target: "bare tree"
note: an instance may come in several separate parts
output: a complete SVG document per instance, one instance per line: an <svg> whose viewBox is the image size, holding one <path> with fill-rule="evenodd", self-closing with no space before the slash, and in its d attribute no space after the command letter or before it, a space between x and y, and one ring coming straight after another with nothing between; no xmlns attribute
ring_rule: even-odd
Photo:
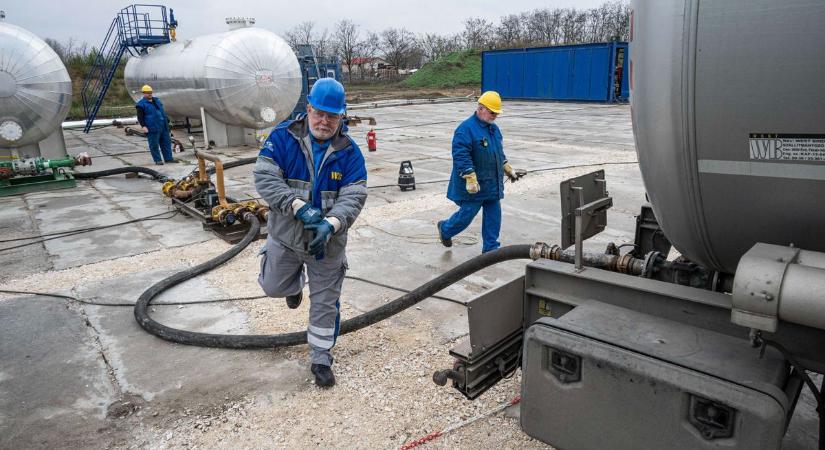
<svg viewBox="0 0 825 450"><path fill-rule="evenodd" d="M315 39L311 41L315 51L315 55L319 58L324 58L333 57L337 51L335 46L336 44L330 35L326 27Z"/></svg>
<svg viewBox="0 0 825 450"><path fill-rule="evenodd" d="M493 24L483 18L469 18L464 21L465 28L463 34L466 48L471 49L482 49L488 46L488 36L490 35L490 31L494 28Z"/></svg>
<svg viewBox="0 0 825 450"><path fill-rule="evenodd" d="M455 36L446 36L433 33L427 33L418 37L418 44L421 50L423 58L429 61L434 61L451 52L457 49Z"/></svg>
<svg viewBox="0 0 825 450"><path fill-rule="evenodd" d="M44 42L51 47L64 63L67 61L68 55L66 55L65 48L61 43L54 39L50 38L44 38Z"/></svg>
<svg viewBox="0 0 825 450"><path fill-rule="evenodd" d="M497 45L501 47L508 48L515 47L520 45L524 42L525 26L524 21L520 15L512 14L501 18L499 26L496 27Z"/></svg>
<svg viewBox="0 0 825 450"><path fill-rule="evenodd" d="M559 30L562 14L562 10L558 9L551 10L547 9L535 10L531 13L525 16L527 40L531 45L555 45L560 43L560 30Z"/></svg>
<svg viewBox="0 0 825 450"><path fill-rule="evenodd" d="M314 42L314 34L313 32L315 25L313 21L306 21L297 25L292 29L295 35L296 40L297 44L310 45Z"/></svg>
<svg viewBox="0 0 825 450"><path fill-rule="evenodd" d="M409 53L415 42L415 36L409 31L403 28L400 29L390 28L381 32L381 48L385 60L397 69L403 68Z"/></svg>
<svg viewBox="0 0 825 450"><path fill-rule="evenodd" d="M378 33L368 32L362 43L362 47L360 49L360 54L366 63L372 65L372 61L381 53L381 38ZM360 70L360 78L363 79L368 72L364 70ZM371 76L375 74L370 71Z"/></svg>
<svg viewBox="0 0 825 450"><path fill-rule="evenodd" d="M342 63L346 67L346 71L350 79L351 79L353 61L359 53L360 48L363 44L360 39L360 32L357 25L351 21L344 19L335 24L334 38L336 42L337 51Z"/></svg>

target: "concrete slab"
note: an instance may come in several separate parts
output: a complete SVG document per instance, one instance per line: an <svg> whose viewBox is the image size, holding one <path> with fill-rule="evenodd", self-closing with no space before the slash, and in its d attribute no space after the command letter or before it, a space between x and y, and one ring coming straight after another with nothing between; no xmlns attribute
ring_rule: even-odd
<svg viewBox="0 0 825 450"><path fill-rule="evenodd" d="M21 239L40 236L40 232L23 196L0 198L0 261L14 261L14 264L0 264L0 284L12 278L22 276L51 268L48 254L42 244L35 243L36 239ZM24 244L33 244L14 249L10 249Z"/></svg>
<svg viewBox="0 0 825 450"><path fill-rule="evenodd" d="M102 350L111 366L118 385L124 394L136 395L147 401L184 405L209 402L210 392L218 392L225 396L236 397L252 392L292 391L305 385L307 367L299 361L286 361L273 356L267 351L240 351L213 349L170 344L145 332L135 322L132 308L118 308L86 305L85 310L100 339ZM153 317L160 322L171 327L210 333L245 334L250 333L246 316L229 304L205 304L194 306L152 306ZM118 277L86 286L78 292L82 298L93 298L100 302L134 302L147 287L174 272L181 270L186 266L173 266L166 269L132 274L126 277ZM156 299L156 302L198 300L230 296L202 279L194 279L171 289Z"/></svg>
<svg viewBox="0 0 825 450"><path fill-rule="evenodd" d="M68 307L64 301L38 297L26 297L0 301L0 371L0 448L53 448L58 445L68 448L82 447L101 425L107 410L116 393L109 379L106 365L95 344L95 338L81 313Z"/></svg>

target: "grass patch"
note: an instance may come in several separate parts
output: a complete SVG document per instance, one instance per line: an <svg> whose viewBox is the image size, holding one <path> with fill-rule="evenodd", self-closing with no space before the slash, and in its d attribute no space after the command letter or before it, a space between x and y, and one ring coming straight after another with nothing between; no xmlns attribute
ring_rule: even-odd
<svg viewBox="0 0 825 450"><path fill-rule="evenodd" d="M406 87L429 88L442 88L471 85L480 87L481 77L481 52L476 50L467 50L449 54L437 60L427 63L419 70L408 78L402 81L400 85Z"/></svg>

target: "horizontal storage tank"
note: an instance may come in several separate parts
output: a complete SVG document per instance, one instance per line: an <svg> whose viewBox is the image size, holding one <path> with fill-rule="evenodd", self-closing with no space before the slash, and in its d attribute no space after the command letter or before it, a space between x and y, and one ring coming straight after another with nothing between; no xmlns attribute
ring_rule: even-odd
<svg viewBox="0 0 825 450"><path fill-rule="evenodd" d="M130 94L137 102L141 97L141 87L145 84L151 85L156 96L161 99L169 116L201 118L200 108L204 108L212 117L228 125L257 129L271 127L288 118L298 100L301 91L302 79L297 58L288 44L274 33L259 28L245 27L222 33L206 35L162 45L150 50L148 55L129 58L125 70L125 83Z"/></svg>
<svg viewBox="0 0 825 450"><path fill-rule="evenodd" d="M825 102L825 2L805 0L737 0L715 1L681 0L634 0L630 49L633 127L643 180L653 208L664 231L679 251L697 263L732 274L741 256L757 242L794 246L825 252Z"/></svg>
<svg viewBox="0 0 825 450"><path fill-rule="evenodd" d="M612 102L617 101L627 101L629 93L627 77L627 42L603 43L486 51L482 53L482 91L495 90L505 99Z"/></svg>
<svg viewBox="0 0 825 450"><path fill-rule="evenodd" d="M72 87L69 75L60 58L51 47L38 37L25 29L0 21L0 149L17 148L38 143L58 131L71 106Z"/></svg>

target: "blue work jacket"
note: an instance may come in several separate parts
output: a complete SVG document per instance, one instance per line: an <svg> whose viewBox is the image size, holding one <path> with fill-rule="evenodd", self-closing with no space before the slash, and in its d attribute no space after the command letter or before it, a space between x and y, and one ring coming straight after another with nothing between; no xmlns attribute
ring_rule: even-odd
<svg viewBox="0 0 825 450"><path fill-rule="evenodd" d="M281 123L270 134L259 154L258 160L253 171L256 188L271 209L268 226L269 236L296 251L305 251L304 244L312 239L312 232L306 232L301 221L295 219L292 204L295 199L300 199L320 209L325 217L336 217L342 225L327 245L326 254L331 256L343 250L346 244L346 232L358 216L367 198L367 172L364 158L357 144L340 128L332 138L317 170L306 115L295 120Z"/></svg>
<svg viewBox="0 0 825 450"><path fill-rule="evenodd" d="M144 113L144 121L149 132L159 132L165 130L167 127L168 118L165 112L162 102L157 97L153 97L153 101L151 102L143 98L136 104L136 108L142 109Z"/></svg>
<svg viewBox="0 0 825 450"><path fill-rule="evenodd" d="M507 161L503 150L502 135L497 124L489 124L481 120L474 114L461 123L455 131L452 143L452 151L453 165L447 193L447 198L455 202L470 201L482 201L496 199L502 199L504 195L504 175L503 164ZM466 189L466 180L461 177L472 172L476 173L481 190L476 194L469 194Z"/></svg>

